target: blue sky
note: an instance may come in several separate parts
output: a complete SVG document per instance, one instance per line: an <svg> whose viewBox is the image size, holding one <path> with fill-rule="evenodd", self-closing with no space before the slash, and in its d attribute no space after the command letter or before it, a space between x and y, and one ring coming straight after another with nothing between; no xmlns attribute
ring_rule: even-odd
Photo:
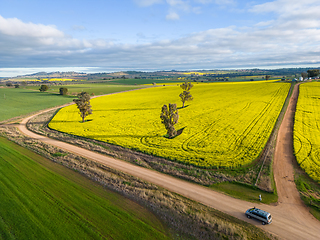
<svg viewBox="0 0 320 240"><path fill-rule="evenodd" d="M270 68L294 66L320 66L320 0L281 0L271 1L259 0L255 1L233 0L122 0L118 1L104 0L63 0L48 1L28 0L0 0L0 77L10 76L40 71L67 71L72 70L90 72L130 70L152 71L157 70L172 70L238 68Z"/></svg>

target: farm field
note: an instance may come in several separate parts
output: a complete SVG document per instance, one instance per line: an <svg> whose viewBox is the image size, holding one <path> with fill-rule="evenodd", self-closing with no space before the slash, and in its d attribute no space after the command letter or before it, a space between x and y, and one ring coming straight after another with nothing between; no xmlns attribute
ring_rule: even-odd
<svg viewBox="0 0 320 240"><path fill-rule="evenodd" d="M69 78L16 78L17 81L22 82L40 82L44 81L55 82L64 82L79 81L83 81L81 80Z"/></svg>
<svg viewBox="0 0 320 240"><path fill-rule="evenodd" d="M300 91L297 106L295 117L294 128L294 151L298 162L302 169L304 169L308 175L319 183L320 183L320 101L320 82L313 82L309 83L304 83L300 85Z"/></svg>
<svg viewBox="0 0 320 240"><path fill-rule="evenodd" d="M69 92L77 92L86 91L90 93L101 94L105 94L129 90L138 88L142 87L134 86L115 85L97 84L84 84L78 85L74 85L60 86L50 86L50 90L47 92L39 92L39 86L28 86L27 89L19 88L0 88L0 121L6 120L14 117L23 115L34 112L40 110L52 107L61 105L66 103L71 102L74 96L63 96L59 95L59 87L67 87L69 90Z"/></svg>
<svg viewBox="0 0 320 240"><path fill-rule="evenodd" d="M139 205L119 195L105 189L97 184L91 182L81 175L60 165L56 164L5 139L0 137L0 196L1 200L0 209L1 214L0 223L0 239L99 239L103 238L110 239L169 239L166 228L154 215Z"/></svg>
<svg viewBox="0 0 320 240"><path fill-rule="evenodd" d="M59 94L59 88L63 87L68 89L68 93L72 95L75 95L80 92L84 91L89 93L90 94L99 95L130 90L135 89L146 87L147 86L127 85L122 85L99 83L86 83L82 84L74 84L60 85L54 86L56 85L50 85L49 88L48 92L51 93ZM28 86L27 89L38 90L39 86Z"/></svg>
<svg viewBox="0 0 320 240"><path fill-rule="evenodd" d="M175 126L177 130L181 130L182 134L172 139L165 138L166 131L160 120L161 107L165 104L176 103L181 106L179 95L182 89L177 86L171 86L159 87L101 97L91 100L93 114L87 117L88 122L82 123L77 109L75 105L61 109L51 121L49 127L57 130L122 146L155 155L197 166L209 168L233 168L249 164L256 159L264 147L280 112L290 87L290 83L282 83L270 81L257 82L197 84L190 90L195 100L187 103L185 108L179 110L179 123Z"/></svg>
<svg viewBox="0 0 320 240"><path fill-rule="evenodd" d="M6 120L14 117L26 114L37 111L43 109L61 105L72 101L72 98L65 96L61 96L56 94L44 93L32 91L26 89L18 88L19 89L11 88L0 88L0 110L1 112L0 117L0 121Z"/></svg>

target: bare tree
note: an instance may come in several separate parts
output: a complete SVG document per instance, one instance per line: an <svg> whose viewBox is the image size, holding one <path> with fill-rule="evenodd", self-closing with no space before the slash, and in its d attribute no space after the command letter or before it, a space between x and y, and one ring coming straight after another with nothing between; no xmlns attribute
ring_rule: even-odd
<svg viewBox="0 0 320 240"><path fill-rule="evenodd" d="M82 92L77 95L78 99L73 99L77 106L80 111L81 119L82 117L82 122L84 122L85 117L93 113L92 112L92 111L90 103L90 95L86 92Z"/></svg>
<svg viewBox="0 0 320 240"><path fill-rule="evenodd" d="M160 117L161 118L161 122L164 124L167 131L167 134L169 138L172 138L177 135L177 131L175 130L174 125L178 122L179 116L179 115L176 104L169 104L169 108L167 105L163 105Z"/></svg>

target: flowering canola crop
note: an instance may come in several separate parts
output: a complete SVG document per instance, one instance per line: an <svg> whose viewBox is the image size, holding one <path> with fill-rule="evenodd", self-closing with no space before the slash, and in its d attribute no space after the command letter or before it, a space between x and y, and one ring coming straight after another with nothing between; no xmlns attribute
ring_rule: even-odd
<svg viewBox="0 0 320 240"><path fill-rule="evenodd" d="M191 90L194 100L187 103L185 108L179 110L179 121L175 128L182 131L180 135L172 139L165 138L166 131L160 120L161 109L164 104L177 103L181 107L179 96L182 89L178 86L172 86L158 87L99 97L91 100L93 114L87 117L88 122L82 123L76 106L72 105L61 109L48 125L54 129L76 135L99 140L173 160L208 168L226 167L231 168L248 164L258 157L265 145L277 119L289 90L291 84L285 83L270 82L258 82L195 84Z"/></svg>
<svg viewBox="0 0 320 240"><path fill-rule="evenodd" d="M296 158L302 169L304 169L308 175L316 181L320 182L320 82L314 82L310 83L304 83L299 86L299 96L295 115L294 132L294 150Z"/></svg>

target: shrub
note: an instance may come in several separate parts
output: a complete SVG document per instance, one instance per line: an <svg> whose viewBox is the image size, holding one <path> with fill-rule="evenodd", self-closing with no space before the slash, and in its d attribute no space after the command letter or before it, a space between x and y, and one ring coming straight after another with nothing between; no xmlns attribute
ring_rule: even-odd
<svg viewBox="0 0 320 240"><path fill-rule="evenodd" d="M46 85L41 85L40 90L39 88L40 92L44 92L48 90L50 88Z"/></svg>
<svg viewBox="0 0 320 240"><path fill-rule="evenodd" d="M59 89L60 95L67 95L68 91L68 89L67 88L63 88L63 87Z"/></svg>

